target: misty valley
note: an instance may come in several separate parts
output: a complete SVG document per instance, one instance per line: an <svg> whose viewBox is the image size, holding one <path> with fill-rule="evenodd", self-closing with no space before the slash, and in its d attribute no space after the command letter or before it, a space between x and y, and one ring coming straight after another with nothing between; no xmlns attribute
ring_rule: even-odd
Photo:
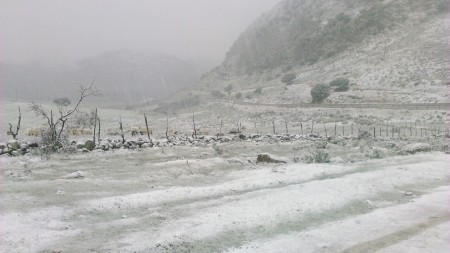
<svg viewBox="0 0 450 253"><path fill-rule="evenodd" d="M449 207L450 110L449 87L450 0L400 0L396 1L344 0L260 0L126 1L27 1L0 2L0 50L5 52L0 60L0 252L273 252L450 252Z"/></svg>

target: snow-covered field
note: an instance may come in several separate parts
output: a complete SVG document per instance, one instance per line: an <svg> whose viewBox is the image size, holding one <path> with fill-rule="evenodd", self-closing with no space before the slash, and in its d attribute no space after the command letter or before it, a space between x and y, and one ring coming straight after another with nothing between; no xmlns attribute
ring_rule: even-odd
<svg viewBox="0 0 450 253"><path fill-rule="evenodd" d="M130 151L123 150L66 156L56 154L46 161L34 156L6 158L1 159L1 252L449 252L449 180L448 167L450 156L439 152L406 156L400 156L354 163L334 164L253 164L255 150L242 150L241 155L236 157L218 156L211 147L174 147ZM62 179L62 177L80 169L86 177L77 179Z"/></svg>

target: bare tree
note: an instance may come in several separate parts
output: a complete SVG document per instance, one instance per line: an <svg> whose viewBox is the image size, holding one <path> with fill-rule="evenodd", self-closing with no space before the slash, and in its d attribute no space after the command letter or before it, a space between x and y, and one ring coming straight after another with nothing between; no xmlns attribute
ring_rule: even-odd
<svg viewBox="0 0 450 253"><path fill-rule="evenodd" d="M80 96L75 106L71 109L67 110L62 107L59 107L59 116L54 120L54 115L52 109L50 113L42 107L42 105L32 103L31 108L33 112L42 117L47 120L49 138L46 139L46 145L50 145L54 151L58 149L62 146L61 138L63 133L67 126L66 123L70 118L78 109L84 99L91 96L97 96L101 95L101 91L94 87L95 77L87 88L85 88L80 84Z"/></svg>
<svg viewBox="0 0 450 253"><path fill-rule="evenodd" d="M120 116L119 118L119 128L121 132L122 142L123 145L125 142L123 127L122 121Z"/></svg>
<svg viewBox="0 0 450 253"><path fill-rule="evenodd" d="M10 123L8 123L10 127L8 132L7 133L8 135L12 135L13 139L17 139L16 138L19 132L21 121L21 110L19 106L18 109L19 113L18 120L18 124L17 122L15 133L12 128L13 128L12 124Z"/></svg>

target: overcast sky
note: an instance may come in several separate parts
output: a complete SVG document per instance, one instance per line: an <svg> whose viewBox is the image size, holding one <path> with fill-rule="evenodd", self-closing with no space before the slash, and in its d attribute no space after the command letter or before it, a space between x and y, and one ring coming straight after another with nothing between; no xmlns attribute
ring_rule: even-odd
<svg viewBox="0 0 450 253"><path fill-rule="evenodd" d="M46 62L57 62L74 61L110 50L126 49L137 50L151 49L174 55L185 59L199 57L212 59L221 61L229 48L243 30L263 13L275 6L281 0L0 0L0 53L2 61L17 62L42 60Z"/></svg>

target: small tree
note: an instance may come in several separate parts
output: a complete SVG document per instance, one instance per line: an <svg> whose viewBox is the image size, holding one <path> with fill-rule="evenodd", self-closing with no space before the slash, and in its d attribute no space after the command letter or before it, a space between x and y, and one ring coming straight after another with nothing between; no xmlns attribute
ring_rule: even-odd
<svg viewBox="0 0 450 253"><path fill-rule="evenodd" d="M348 79L344 78L339 78L332 81L331 81L329 85L332 87L336 87L334 89L334 91L339 92L344 92L349 90L349 86L350 82Z"/></svg>
<svg viewBox="0 0 450 253"><path fill-rule="evenodd" d="M224 91L228 93L229 94L230 94L233 88L233 86L234 85L231 84L227 85L224 89Z"/></svg>
<svg viewBox="0 0 450 253"><path fill-rule="evenodd" d="M289 85L293 84L294 81L297 77L298 76L294 73L287 73L289 74L285 74L281 79L281 82L284 84Z"/></svg>
<svg viewBox="0 0 450 253"><path fill-rule="evenodd" d="M92 86L95 80L95 78L87 88L80 86L80 96L74 108L66 110L60 106L59 109L59 117L54 115L53 111L48 112L40 105L32 103L31 110L40 116L47 120L47 128L45 132L45 136L42 136L44 144L48 146L51 150L55 151L62 147L62 135L64 131L67 127L66 123L74 114L78 109L82 101L86 98L90 96L96 96L101 95L101 91Z"/></svg>
<svg viewBox="0 0 450 253"><path fill-rule="evenodd" d="M18 122L16 126L16 130L15 131L12 129L13 127L11 123L8 123L10 127L8 131L7 132L8 135L12 135L13 139L17 139L16 138L18 134L20 129L21 119L21 111L20 107L18 107L18 111L19 113L18 118Z"/></svg>
<svg viewBox="0 0 450 253"><path fill-rule="evenodd" d="M54 103L59 106L69 106L71 103L70 99L69 99L66 97L58 97L53 100L53 104Z"/></svg>
<svg viewBox="0 0 450 253"><path fill-rule="evenodd" d="M325 99L329 97L331 93L330 88L331 87L327 84L317 84L312 88L311 93L310 91L313 100L311 101L314 103L322 103Z"/></svg>

